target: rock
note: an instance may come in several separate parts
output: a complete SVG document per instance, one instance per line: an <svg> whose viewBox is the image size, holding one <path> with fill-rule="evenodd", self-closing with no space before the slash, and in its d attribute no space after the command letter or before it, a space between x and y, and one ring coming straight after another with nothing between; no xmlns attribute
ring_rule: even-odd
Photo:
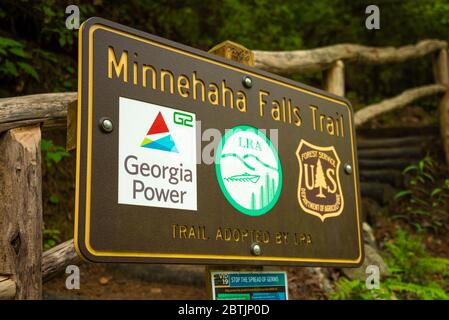
<svg viewBox="0 0 449 320"><path fill-rule="evenodd" d="M327 275L324 271L325 269L318 267L311 267L307 268L307 270L318 278L319 283L320 287L324 292L329 293L334 291L334 289Z"/></svg>
<svg viewBox="0 0 449 320"><path fill-rule="evenodd" d="M105 276L101 277L100 276L99 283L102 285L107 285L111 279L111 277L103 277Z"/></svg>
<svg viewBox="0 0 449 320"><path fill-rule="evenodd" d="M377 249L377 245L376 240L374 235L373 230L369 224L365 222L363 222L362 227L364 235L364 241L367 245L368 244L374 248Z"/></svg>
<svg viewBox="0 0 449 320"><path fill-rule="evenodd" d="M362 213L363 221L372 221L377 216L378 216L382 209L376 200L370 198L362 197Z"/></svg>
<svg viewBox="0 0 449 320"><path fill-rule="evenodd" d="M375 265L379 267L380 273L381 278L385 276L390 275L386 264L375 248L369 244L365 244L365 258L362 266L358 268L342 268L343 274L352 280L358 279L364 281L365 281L367 276L366 272L366 268L370 265Z"/></svg>
<svg viewBox="0 0 449 320"><path fill-rule="evenodd" d="M329 268L299 267L289 267L284 269L286 270L288 275L288 283L289 299L296 300L318 300L327 299L328 293L333 291L331 280L329 276Z"/></svg>

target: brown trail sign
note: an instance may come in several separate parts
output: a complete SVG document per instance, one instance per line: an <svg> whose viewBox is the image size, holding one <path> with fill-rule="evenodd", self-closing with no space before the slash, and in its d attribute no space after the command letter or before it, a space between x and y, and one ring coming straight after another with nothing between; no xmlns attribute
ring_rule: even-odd
<svg viewBox="0 0 449 320"><path fill-rule="evenodd" d="M85 21L80 30L77 153L77 178L75 242L79 254L89 260L99 262L141 262L258 265L360 265L363 259L358 171L352 110L349 102L344 98L194 49L98 18ZM215 141L205 143L197 140L198 132L218 129L222 136ZM213 145L215 163L202 163L203 149L210 151ZM273 143L262 129L277 129L278 143Z"/></svg>

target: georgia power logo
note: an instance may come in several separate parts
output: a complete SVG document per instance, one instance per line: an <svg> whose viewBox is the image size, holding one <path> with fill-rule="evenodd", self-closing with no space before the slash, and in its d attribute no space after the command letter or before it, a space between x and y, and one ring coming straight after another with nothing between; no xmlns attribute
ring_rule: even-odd
<svg viewBox="0 0 449 320"><path fill-rule="evenodd" d="M226 198L234 208L247 215L254 216L262 215L268 212L276 203L279 197L282 186L282 170L279 158L277 152L269 139L255 127L241 125L229 130L224 135L217 149L216 160L216 175L221 189Z"/></svg>
<svg viewBox="0 0 449 320"><path fill-rule="evenodd" d="M147 133L146 136L141 143L141 146L145 148L154 149L165 151L178 153L175 143L171 135L164 119L161 112L159 112Z"/></svg>
<svg viewBox="0 0 449 320"><path fill-rule="evenodd" d="M334 146L324 147L320 147L312 144L302 139L299 144L296 153L299 163L298 201L301 207L305 212L320 218L323 223L326 218L339 216L343 210L344 204L344 200L339 176L340 160Z"/></svg>
<svg viewBox="0 0 449 320"><path fill-rule="evenodd" d="M197 211L196 143L196 131L195 114L126 98L120 97L119 114L119 176L118 203L153 207L172 208Z"/></svg>

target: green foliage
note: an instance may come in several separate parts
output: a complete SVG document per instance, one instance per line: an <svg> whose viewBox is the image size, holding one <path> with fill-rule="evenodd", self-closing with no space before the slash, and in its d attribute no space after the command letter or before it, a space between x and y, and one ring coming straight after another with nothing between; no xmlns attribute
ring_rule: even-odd
<svg viewBox="0 0 449 320"><path fill-rule="evenodd" d="M44 229L43 232L43 247L44 251L45 251L50 249L56 245L61 241L60 236L60 230L54 229Z"/></svg>
<svg viewBox="0 0 449 320"><path fill-rule="evenodd" d="M70 153L66 151L64 147L60 146L54 144L52 140L42 139L41 142L41 149L44 154L44 157L47 167L51 167L54 163L55 164L59 163L62 159L66 157L70 157Z"/></svg>
<svg viewBox="0 0 449 320"><path fill-rule="evenodd" d="M383 282L381 284L379 289L367 289L365 282L358 280L350 280L346 278L342 278L338 280L337 285L338 290L333 293L330 298L334 300L399 300L398 296L402 296L405 299L441 300L449 300L449 294L439 287L438 284L433 283L426 286L408 283L394 279L387 279Z"/></svg>
<svg viewBox="0 0 449 320"><path fill-rule="evenodd" d="M395 238L385 243L385 260L391 275L381 280L379 289L367 289L364 281L358 280L349 280L341 277L337 283L337 289L329 298L338 300L347 299L369 300L374 299L424 299L429 300L440 299L449 300L449 259L430 256L420 238L411 236L404 231L400 229L396 233Z"/></svg>
<svg viewBox="0 0 449 320"><path fill-rule="evenodd" d="M71 156L69 152L66 151L64 147L60 146L54 144L52 140L45 139L41 139L41 149L46 166L49 170L54 170L58 168L53 166L59 163L63 159ZM48 198L48 202L52 205L57 206L60 202L60 197L56 194L50 194ZM45 240L44 243L45 245Z"/></svg>
<svg viewBox="0 0 449 320"><path fill-rule="evenodd" d="M449 200L449 179L442 180L438 178L440 175L439 169L434 159L428 154L418 162L407 167L403 170L403 174L409 179L405 189L398 192L394 198L397 202L394 218L401 219L414 226L419 231L426 229L431 229L434 231L439 231L446 226L449 218L448 212Z"/></svg>
<svg viewBox="0 0 449 320"><path fill-rule="evenodd" d="M29 60L31 59L31 55L25 50L25 43L14 40L10 38L0 37L0 77L3 77L7 79L14 78L25 75L29 75L37 81L39 81L39 76L35 68L29 64Z"/></svg>
<svg viewBox="0 0 449 320"><path fill-rule="evenodd" d="M391 291L383 282L379 289L372 290L368 290L364 281L358 280L350 280L344 277L343 277L338 280L336 284L337 290L330 294L330 299L335 300L370 300L381 299L383 300L396 299L396 298Z"/></svg>
<svg viewBox="0 0 449 320"><path fill-rule="evenodd" d="M428 284L437 279L438 277L449 276L449 259L431 257L428 253L424 245L419 237L413 237L409 235L404 231L400 229L397 231L394 239L385 243L385 247L388 253L385 258L385 260L391 271L399 279L408 282Z"/></svg>
<svg viewBox="0 0 449 320"><path fill-rule="evenodd" d="M59 203L60 201L59 197L57 195L54 194L50 195L50 196L49 200L51 204L55 204L55 205Z"/></svg>

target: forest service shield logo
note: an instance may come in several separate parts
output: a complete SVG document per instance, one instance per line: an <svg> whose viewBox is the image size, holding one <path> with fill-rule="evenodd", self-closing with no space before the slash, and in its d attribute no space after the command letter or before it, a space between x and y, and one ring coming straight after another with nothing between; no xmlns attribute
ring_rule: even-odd
<svg viewBox="0 0 449 320"><path fill-rule="evenodd" d="M298 147L296 153L299 163L298 199L300 206L305 212L320 218L323 223L326 218L339 216L343 210L344 204L344 199L340 182L340 160L334 146L324 147L319 147L301 139Z"/></svg>

